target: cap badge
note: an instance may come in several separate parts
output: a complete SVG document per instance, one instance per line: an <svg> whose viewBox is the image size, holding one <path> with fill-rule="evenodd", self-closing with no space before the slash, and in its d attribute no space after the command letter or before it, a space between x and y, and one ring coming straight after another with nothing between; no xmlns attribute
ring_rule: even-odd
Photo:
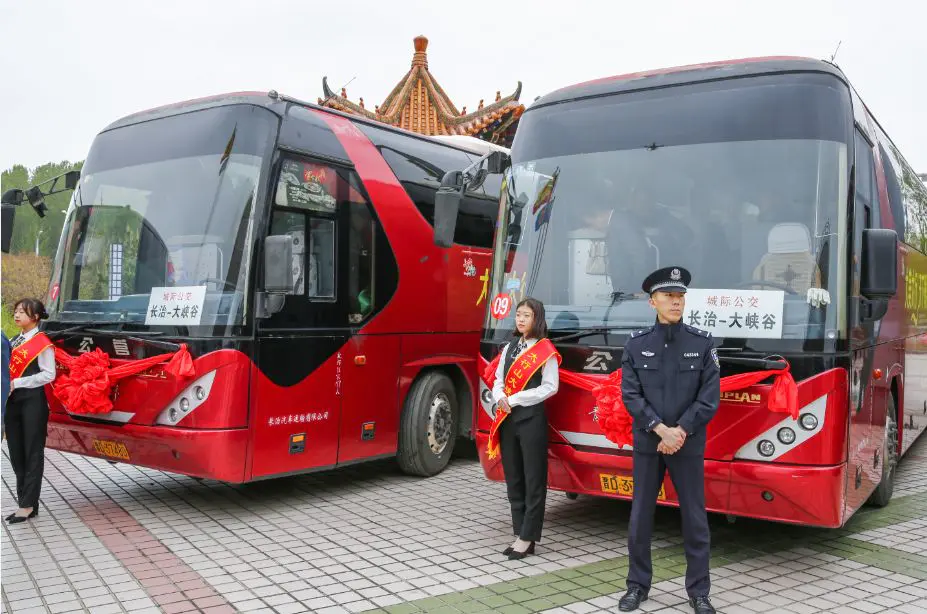
<svg viewBox="0 0 927 614"><path fill-rule="evenodd" d="M678 268L674 268L671 272L670 276L671 280L675 281L679 281L681 278L681 273L679 269Z"/></svg>

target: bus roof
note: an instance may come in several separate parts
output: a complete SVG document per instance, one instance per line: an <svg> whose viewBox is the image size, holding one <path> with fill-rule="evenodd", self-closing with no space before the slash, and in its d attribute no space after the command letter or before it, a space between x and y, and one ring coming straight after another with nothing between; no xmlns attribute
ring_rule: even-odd
<svg viewBox="0 0 927 614"><path fill-rule="evenodd" d="M482 156L490 153L494 151L501 151L507 153L511 150L500 145L483 140L475 137L463 135L436 135L429 138L447 144L451 144L463 149L466 149L472 153Z"/></svg>
<svg viewBox="0 0 927 614"><path fill-rule="evenodd" d="M352 121L365 124L414 138L436 142L449 147L482 156L496 149L508 152L507 148L472 137L457 135L431 137L358 116L279 94L275 91L266 92L252 91L242 91L214 95L172 103L136 112L123 117L106 126L101 132L156 119L204 109L237 104L247 104L264 107L282 117L285 113L288 105L294 105L344 117Z"/></svg>
<svg viewBox="0 0 927 614"><path fill-rule="evenodd" d="M737 59L652 70L613 76L585 82L565 87L539 98L526 111L552 104L556 104L576 99L614 94L631 91L721 79L792 72L819 72L831 74L846 82L846 77L838 67L828 62L809 58L789 56L768 57Z"/></svg>

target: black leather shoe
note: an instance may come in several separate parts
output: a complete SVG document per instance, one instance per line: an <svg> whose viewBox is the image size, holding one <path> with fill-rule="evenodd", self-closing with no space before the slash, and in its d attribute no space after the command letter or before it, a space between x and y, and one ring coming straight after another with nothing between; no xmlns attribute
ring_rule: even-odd
<svg viewBox="0 0 927 614"><path fill-rule="evenodd" d="M716 611L707 596L701 596L699 597L690 598L689 603L696 614L716 614Z"/></svg>
<svg viewBox="0 0 927 614"><path fill-rule="evenodd" d="M514 550L511 546L509 547L508 547L501 553L505 556L507 556L511 554Z"/></svg>
<svg viewBox="0 0 927 614"><path fill-rule="evenodd" d="M16 516L15 512L6 517L5 520L6 522L10 522Z"/></svg>
<svg viewBox="0 0 927 614"><path fill-rule="evenodd" d="M639 587L635 586L628 589L624 596L619 601L619 610L625 612L633 611L639 608L640 604L648 599L648 593Z"/></svg>
<svg viewBox="0 0 927 614"><path fill-rule="evenodd" d="M520 552L513 550L508 556L509 560L519 560L524 558L529 555L533 555L535 552L535 542L532 542L524 552Z"/></svg>

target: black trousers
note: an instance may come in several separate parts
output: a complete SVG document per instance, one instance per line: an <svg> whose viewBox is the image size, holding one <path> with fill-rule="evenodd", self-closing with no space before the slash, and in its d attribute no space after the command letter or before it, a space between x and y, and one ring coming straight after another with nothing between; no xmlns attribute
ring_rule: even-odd
<svg viewBox="0 0 927 614"><path fill-rule="evenodd" d="M511 509L514 534L526 541L539 541L541 537L545 510L548 470L548 424L543 407L516 407L512 415L505 419L500 428L501 459L506 480L507 494ZM530 413L518 415L521 411Z"/></svg>
<svg viewBox="0 0 927 614"><path fill-rule="evenodd" d="M634 488L629 533L629 550L630 566L627 581L628 587L635 585L649 592L652 576L651 541L657 497L667 469L678 496L681 515L685 554L687 563L686 588L689 597L708 596L710 589L709 565L710 561L710 533L705 505L704 484L704 456L665 455L657 453L643 453L635 451L633 455L633 472Z"/></svg>
<svg viewBox="0 0 927 614"><path fill-rule="evenodd" d="M8 401L5 418L5 427L11 464L16 477L16 493L19 506L23 508L38 506L44 470L44 452L47 434L49 410L44 391L39 394L25 388L22 394L15 390Z"/></svg>

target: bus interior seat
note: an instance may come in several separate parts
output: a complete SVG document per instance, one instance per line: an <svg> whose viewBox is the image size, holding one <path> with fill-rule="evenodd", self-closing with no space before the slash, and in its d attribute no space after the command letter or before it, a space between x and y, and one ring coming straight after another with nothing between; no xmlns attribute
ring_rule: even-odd
<svg viewBox="0 0 927 614"><path fill-rule="evenodd" d="M786 286L803 296L809 288L820 287L821 274L812 253L811 234L806 225L799 223L783 223L775 225L769 232L767 239L767 252L753 272L753 279Z"/></svg>

